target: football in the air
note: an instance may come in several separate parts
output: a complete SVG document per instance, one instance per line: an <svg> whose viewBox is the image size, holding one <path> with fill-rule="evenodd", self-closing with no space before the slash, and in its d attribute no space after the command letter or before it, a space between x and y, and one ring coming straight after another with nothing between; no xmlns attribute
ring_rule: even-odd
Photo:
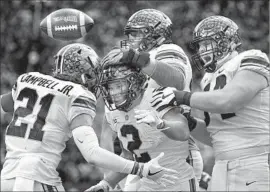
<svg viewBox="0 0 270 192"><path fill-rule="evenodd" d="M55 39L67 41L71 40L75 40L82 37L88 33L92 28L94 24L94 22L92 18L86 14L81 11L75 9L67 8L62 8L64 9L60 9L53 12L47 16L41 21L40 26L41 30L50 37Z"/></svg>

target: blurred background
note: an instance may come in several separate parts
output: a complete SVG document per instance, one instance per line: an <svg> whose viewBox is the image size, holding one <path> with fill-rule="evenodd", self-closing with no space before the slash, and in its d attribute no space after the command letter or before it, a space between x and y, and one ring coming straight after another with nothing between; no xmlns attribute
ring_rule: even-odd
<svg viewBox="0 0 270 192"><path fill-rule="evenodd" d="M138 10L146 8L153 8L162 11L170 17L173 23L173 41L184 49L189 56L191 55L188 44L192 37L192 32L197 23L202 19L208 16L215 15L222 15L230 18L236 22L239 26L242 39L242 49L260 49L269 55L269 0L243 1L208 0L192 1L112 1L93 1L87 0L83 1L79 0L74 1L52 0L54 1L44 0L31 1L23 0L1 0L0 12L1 16L1 49L0 53L1 65L1 94L9 92L17 77L21 74L26 72L35 71L46 73L50 73L54 62L53 57L61 47L72 42L54 40L40 32L39 25L40 21L53 11L62 8L74 8L83 11L94 19L95 25L93 29L84 37L75 41L87 44L93 47L102 58L112 47L119 44L119 40L123 39L123 29L129 17ZM71 139L67 144L67 148L62 155L63 159L58 168L63 184L67 191L83 190L98 182L102 177L102 171L94 166L87 164L79 152ZM199 143L204 161L204 171L211 173L214 160L211 147ZM1 115L1 170L5 155L4 134L6 127L10 120L10 115ZM103 105L100 99L94 125L98 136L100 133L100 129L103 112ZM194 74L193 89L198 90L198 82L203 75L194 68Z"/></svg>

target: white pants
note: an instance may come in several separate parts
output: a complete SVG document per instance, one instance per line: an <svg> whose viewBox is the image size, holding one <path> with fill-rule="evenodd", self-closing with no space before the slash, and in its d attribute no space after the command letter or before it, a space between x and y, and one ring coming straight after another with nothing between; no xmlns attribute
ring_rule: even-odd
<svg viewBox="0 0 270 192"><path fill-rule="evenodd" d="M1 180L1 191L44 191L56 192L65 191L64 187L62 185L56 186L52 186L45 184L41 183L37 181L32 180L20 177L16 177L16 180L15 178L11 179L7 179Z"/></svg>
<svg viewBox="0 0 270 192"><path fill-rule="evenodd" d="M256 156L233 160L224 160L216 161L213 169L212 176L209 187L208 186L208 191L270 191L269 184L270 175L269 168L268 157L269 153Z"/></svg>
<svg viewBox="0 0 270 192"><path fill-rule="evenodd" d="M199 185L196 178L190 179L190 180L179 183L172 188L167 189L161 188L159 189L161 190L153 189L152 190L151 186L145 185L141 185L140 178L137 176L132 175L128 175L123 191L188 191L193 192L198 191L199 187Z"/></svg>

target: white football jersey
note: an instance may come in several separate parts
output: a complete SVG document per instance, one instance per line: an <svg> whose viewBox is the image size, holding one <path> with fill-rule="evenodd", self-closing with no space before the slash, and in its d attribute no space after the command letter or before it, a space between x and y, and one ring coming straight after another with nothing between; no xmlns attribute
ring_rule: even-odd
<svg viewBox="0 0 270 192"><path fill-rule="evenodd" d="M185 77L185 85L184 90L186 91L190 91L192 78L192 70L190 62L188 57L185 53L182 48L175 44L164 44L154 49L149 52L151 56L158 60L162 61L169 64L176 65L180 68L183 73ZM199 150L199 149L192 137L189 140L189 149L192 150ZM156 88L161 87L152 79L150 79L148 84L149 84L148 88ZM184 107L190 109L190 107L186 106Z"/></svg>
<svg viewBox="0 0 270 192"><path fill-rule="evenodd" d="M226 151L265 145L269 145L269 86L262 90L253 98L251 102L235 113L222 114L210 113L206 113L204 114L210 118L210 123L207 129L210 133L214 150L216 155ZM206 73L201 82L202 89L205 91L221 89L234 78L237 73L242 70L250 70L263 75L269 83L269 60L266 54L258 50L248 50L237 55L227 62L214 73Z"/></svg>
<svg viewBox="0 0 270 192"><path fill-rule="evenodd" d="M162 45L154 49L149 52L151 57L164 62L168 64L174 65L182 71L185 77L186 83L185 81L185 86L184 90L186 91L190 91L190 86L192 78L192 70L188 56L185 53L182 48L175 44L162 44ZM149 87L157 88L159 86L152 78L149 82Z"/></svg>
<svg viewBox="0 0 270 192"><path fill-rule="evenodd" d="M31 72L22 75L18 78L12 92L14 103L14 111L13 118L7 128L5 140L7 151L5 162L1 174L2 179L8 179L20 176L35 180L50 185L58 185L61 181L56 170L61 158L61 154L66 146L66 142L72 135L70 127L71 121L77 116L81 114L90 114L94 119L96 107L96 99L94 95L81 85L67 81L63 81L50 76L41 74L37 72Z"/></svg>
<svg viewBox="0 0 270 192"><path fill-rule="evenodd" d="M121 142L123 148L133 153L137 161L142 162L147 162L153 158L157 157L162 152L166 153L164 156L159 162L161 166L173 169L178 171L179 182L188 180L194 177L193 168L185 161L189 153L188 145L188 141L175 141L170 139L163 133L145 123L137 124L136 122L134 110L155 110L160 118L171 109L176 99L172 96L174 88L165 88L153 89L148 88L144 94L141 103L128 112L116 110L114 111L105 110L105 116L112 130L117 133L118 138ZM159 186L155 183L147 179L142 179L142 183L149 186L153 189L159 190L161 186Z"/></svg>

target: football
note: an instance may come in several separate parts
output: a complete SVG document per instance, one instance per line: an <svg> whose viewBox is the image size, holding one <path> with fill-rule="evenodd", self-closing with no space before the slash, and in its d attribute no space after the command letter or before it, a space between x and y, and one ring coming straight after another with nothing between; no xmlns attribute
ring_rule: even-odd
<svg viewBox="0 0 270 192"><path fill-rule="evenodd" d="M74 9L68 8L64 8L55 11L50 14L43 19L40 24L40 29L46 34L50 37L55 39L67 41L71 40L75 40L82 37L88 33L92 28L94 24L94 22L92 18L86 14L81 11Z"/></svg>

